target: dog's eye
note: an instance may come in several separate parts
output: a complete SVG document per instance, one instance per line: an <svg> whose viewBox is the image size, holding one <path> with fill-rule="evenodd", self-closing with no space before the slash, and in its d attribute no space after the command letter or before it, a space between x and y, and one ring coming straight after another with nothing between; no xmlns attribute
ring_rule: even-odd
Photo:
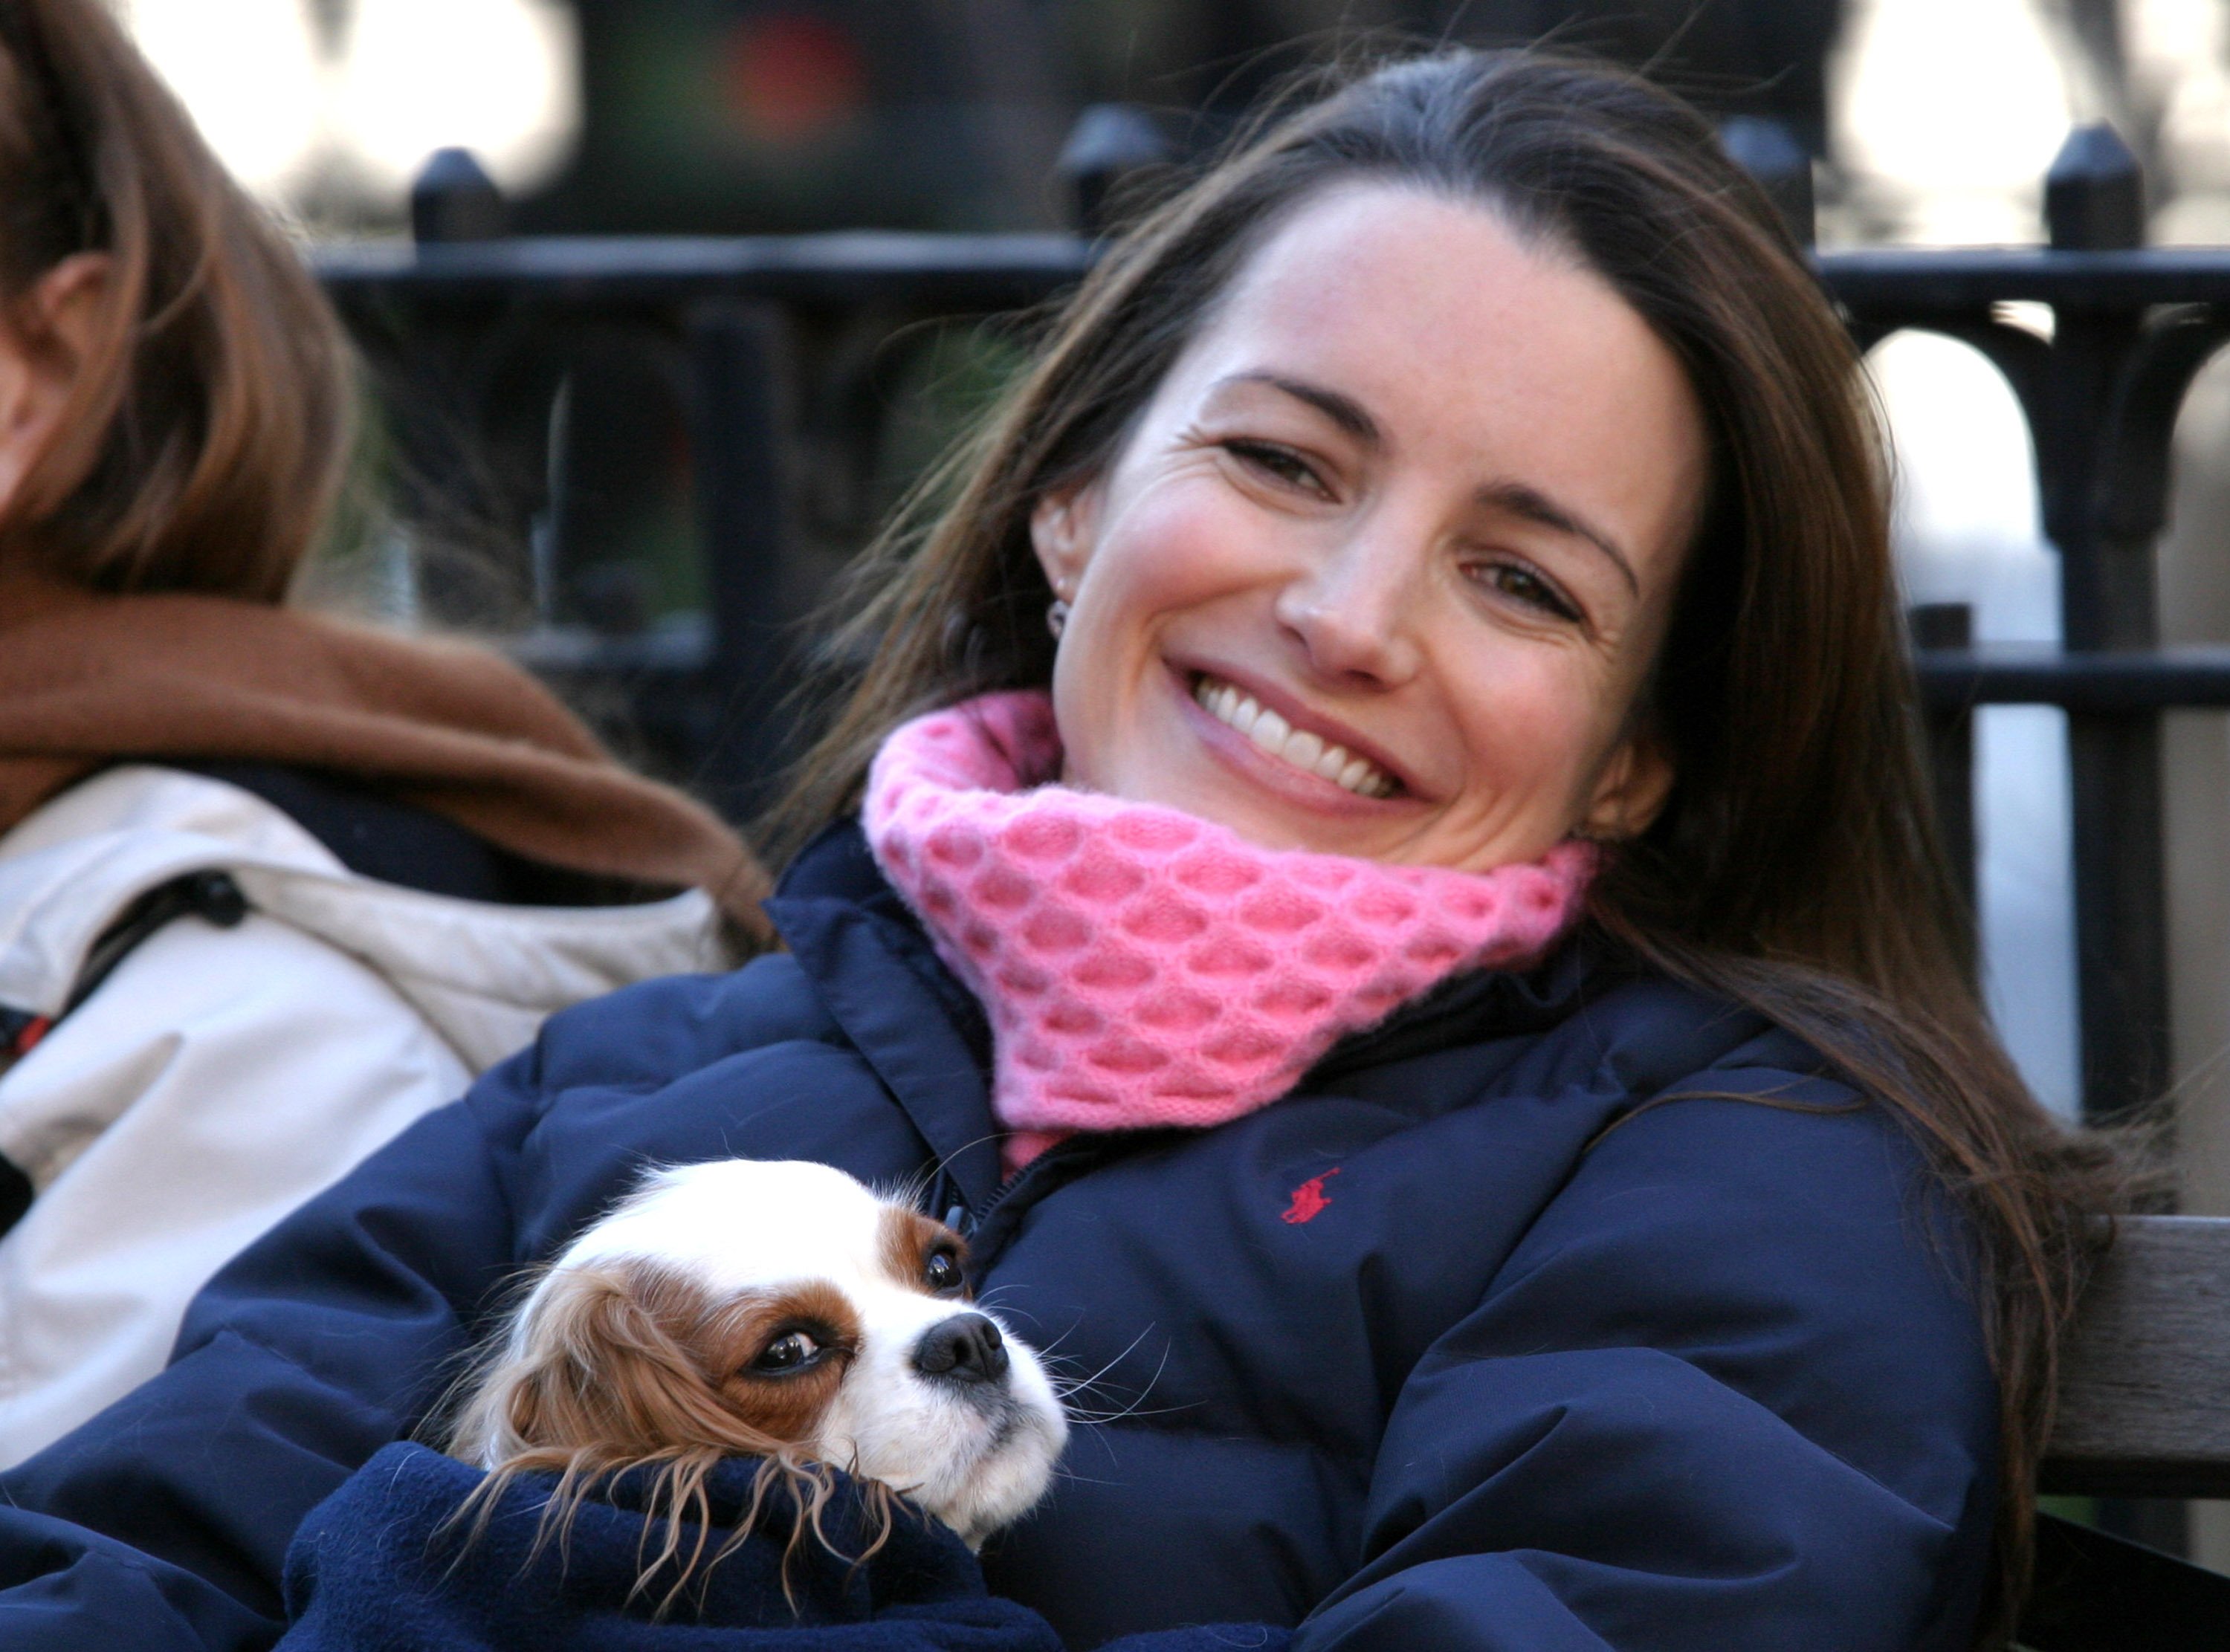
<svg viewBox="0 0 2230 1652"><path fill-rule="evenodd" d="M924 1281L930 1289L939 1294L955 1293L964 1288L965 1281L964 1274L956 1256L949 1250L938 1250L931 1254L925 1263L923 1273Z"/></svg>
<svg viewBox="0 0 2230 1652"><path fill-rule="evenodd" d="M769 1374L780 1374L799 1370L814 1362L822 1352L822 1345L805 1331L792 1330L776 1339L753 1360L751 1367L754 1372Z"/></svg>

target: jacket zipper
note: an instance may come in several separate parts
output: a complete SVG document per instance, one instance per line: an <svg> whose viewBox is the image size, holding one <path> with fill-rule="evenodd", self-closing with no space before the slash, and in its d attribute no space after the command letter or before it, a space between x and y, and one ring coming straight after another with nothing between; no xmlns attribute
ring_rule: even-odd
<svg viewBox="0 0 2230 1652"><path fill-rule="evenodd" d="M1104 1164L1178 1133L1157 1130L1074 1137L1048 1148L973 1209L957 1202L951 1205L945 1221L969 1241L969 1263L971 1272L980 1272L1002 1253L1028 1209L1066 1185Z"/></svg>

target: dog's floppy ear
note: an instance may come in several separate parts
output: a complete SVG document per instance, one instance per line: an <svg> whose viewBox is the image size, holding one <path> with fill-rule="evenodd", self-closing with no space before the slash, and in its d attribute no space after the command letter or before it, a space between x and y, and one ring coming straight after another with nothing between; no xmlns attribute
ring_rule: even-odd
<svg viewBox="0 0 2230 1652"><path fill-rule="evenodd" d="M545 1276L522 1307L508 1335L475 1376L473 1396L460 1413L448 1447L451 1454L490 1468L529 1454L545 1462L587 1449L609 1462L656 1454L698 1443L742 1451L766 1449L745 1424L719 1404L714 1377L704 1369L689 1333L704 1323L709 1307L699 1288L671 1269L647 1262L631 1261L562 1269Z"/></svg>
<svg viewBox="0 0 2230 1652"><path fill-rule="evenodd" d="M708 1384L697 1361L674 1334L674 1310L695 1306L676 1299L693 1294L667 1270L635 1267L572 1269L552 1277L545 1302L525 1326L525 1358L505 1403L505 1430L527 1450L572 1450L591 1445L648 1453L687 1442L676 1438L675 1422L698 1410Z"/></svg>

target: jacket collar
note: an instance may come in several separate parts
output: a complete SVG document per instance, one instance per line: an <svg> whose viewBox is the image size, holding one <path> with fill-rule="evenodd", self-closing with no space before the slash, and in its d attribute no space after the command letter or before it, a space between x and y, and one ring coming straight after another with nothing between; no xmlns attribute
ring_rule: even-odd
<svg viewBox="0 0 2230 1652"><path fill-rule="evenodd" d="M1433 1053L1459 1043L1544 1032L1635 972L1616 966L1603 944L1582 929L1568 936L1537 964L1523 971L1475 970L1452 978L1418 999L1398 1008L1383 1021L1350 1035L1328 1051L1303 1082L1305 1085L1347 1071Z"/></svg>
<svg viewBox="0 0 2230 1652"><path fill-rule="evenodd" d="M835 1019L894 1096L968 1207L988 1204L1000 1186L999 1129L989 1108L990 1034L982 1008L937 957L924 931L877 867L855 820L829 826L796 857L765 910Z"/></svg>
<svg viewBox="0 0 2230 1652"><path fill-rule="evenodd" d="M829 1012L897 1099L972 1209L988 1200L999 1186L998 1128L989 1107L990 1033L982 1007L938 957L920 924L878 868L856 820L830 826L797 856L766 908L799 963L814 980ZM1529 971L1476 971L1460 976L1333 1047L1304 1081L1304 1087L1341 1073L1440 1051L1460 1043L1544 1032L1628 975L1582 932Z"/></svg>

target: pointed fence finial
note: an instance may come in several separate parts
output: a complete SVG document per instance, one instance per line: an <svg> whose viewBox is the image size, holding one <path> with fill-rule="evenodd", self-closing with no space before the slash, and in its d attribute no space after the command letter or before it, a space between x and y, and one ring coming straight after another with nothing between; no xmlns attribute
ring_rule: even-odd
<svg viewBox="0 0 2230 1652"><path fill-rule="evenodd" d="M1724 120L1718 133L1725 152L1760 185L1800 246L1811 246L1815 235L1815 207L1811 156L1781 121L1756 116L1737 115Z"/></svg>
<svg viewBox="0 0 2230 1652"><path fill-rule="evenodd" d="M412 184L410 212L414 238L421 244L451 243L500 238L506 231L506 209L500 190L469 149L449 147L435 151Z"/></svg>
<svg viewBox="0 0 2230 1652"><path fill-rule="evenodd" d="M1170 160L1171 146L1149 112L1131 104L1100 104L1086 108L1074 125L1059 157L1058 170L1069 184L1077 228L1086 236L1097 236L1106 231L1109 195L1124 177Z"/></svg>
<svg viewBox="0 0 2230 1652"><path fill-rule="evenodd" d="M2072 130L2052 164L2046 177L2045 214L2051 247L2059 250L2111 250L2137 247L2143 243L2144 225L2143 181L2141 164L2112 126L2101 121Z"/></svg>

